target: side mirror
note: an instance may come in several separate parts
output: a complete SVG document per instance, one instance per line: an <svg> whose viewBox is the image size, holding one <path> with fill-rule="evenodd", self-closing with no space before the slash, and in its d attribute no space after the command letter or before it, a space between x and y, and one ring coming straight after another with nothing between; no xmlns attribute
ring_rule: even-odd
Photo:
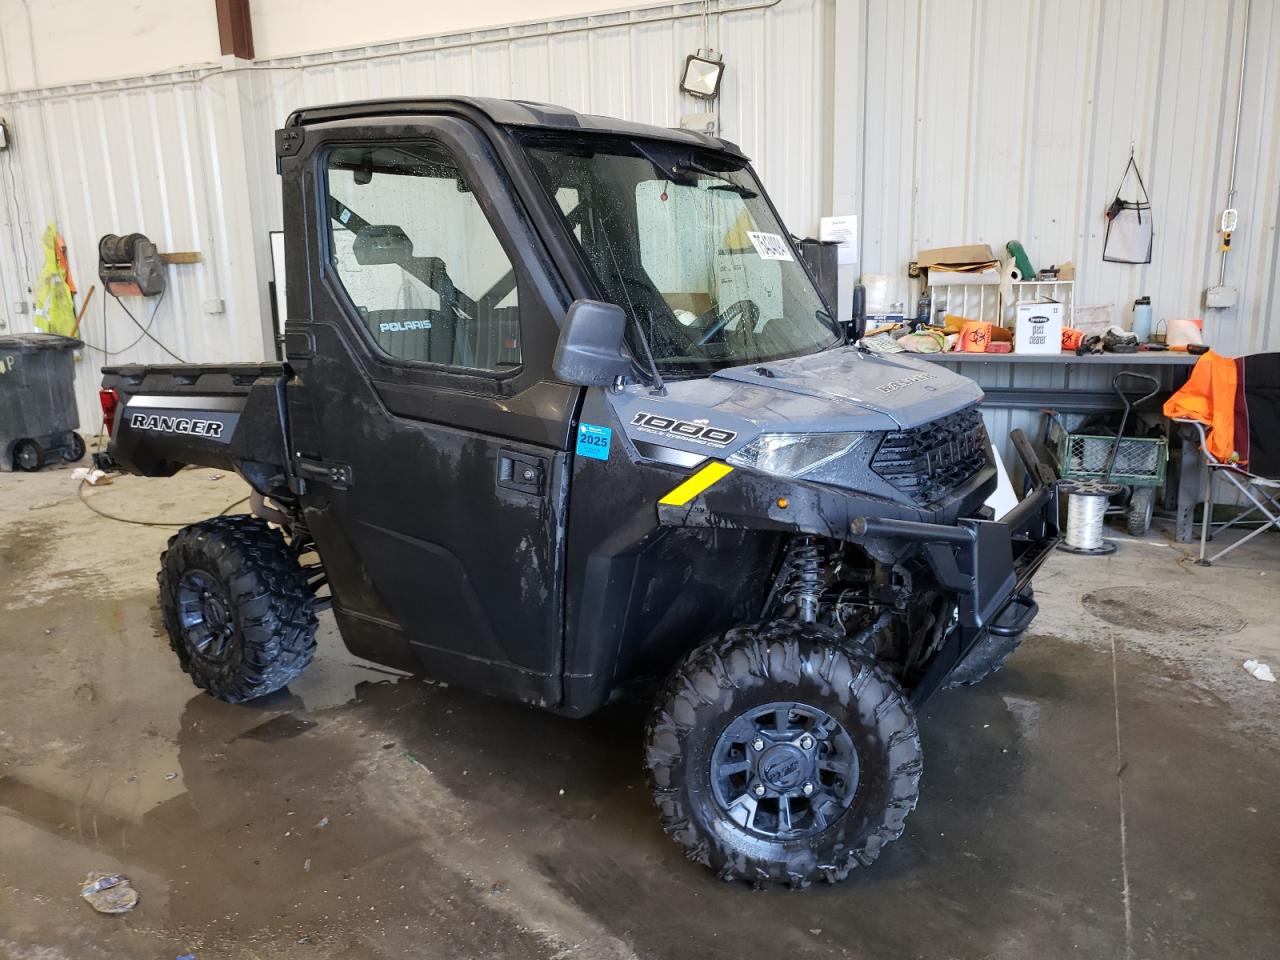
<svg viewBox="0 0 1280 960"><path fill-rule="evenodd" d="M852 296L852 302L851 319L847 329L848 342L855 344L865 335L867 322L866 309L866 290L864 285L859 284L854 286Z"/></svg>
<svg viewBox="0 0 1280 960"><path fill-rule="evenodd" d="M628 375L632 369L631 358L622 350L626 327L626 314L620 306L593 300L577 300L568 308L562 325L553 361L553 372L561 381L582 386L609 387L618 377Z"/></svg>

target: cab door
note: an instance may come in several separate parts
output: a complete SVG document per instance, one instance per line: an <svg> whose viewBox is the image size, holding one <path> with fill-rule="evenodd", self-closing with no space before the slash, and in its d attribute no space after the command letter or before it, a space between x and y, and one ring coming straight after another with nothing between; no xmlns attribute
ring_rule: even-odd
<svg viewBox="0 0 1280 960"><path fill-rule="evenodd" d="M287 255L289 312L285 351L299 375L288 389L295 471L305 480L304 515L325 563L344 640L354 652L379 662L423 665L431 675L484 691L551 703L559 701L569 436L581 390L551 380L551 360L565 296L485 137L466 120L443 117L392 124L338 124L306 130L306 147L283 164L287 228L307 238Z"/></svg>

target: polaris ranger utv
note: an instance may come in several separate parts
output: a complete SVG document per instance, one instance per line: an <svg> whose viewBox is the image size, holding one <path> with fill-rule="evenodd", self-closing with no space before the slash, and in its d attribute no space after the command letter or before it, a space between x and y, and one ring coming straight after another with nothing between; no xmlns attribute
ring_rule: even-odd
<svg viewBox="0 0 1280 960"><path fill-rule="evenodd" d="M116 463L137 475L168 476L187 463L237 470L254 489L253 516L212 518L179 531L160 560L160 603L174 652L197 686L232 704L268 694L295 679L313 657L317 608L328 603L353 654L579 718L622 695L657 689L644 754L666 832L722 878L794 885L839 880L899 836L917 798L922 762L915 711L941 685L976 681L1002 664L1037 612L1029 581L1057 539L1057 506L1050 475L1023 436L1014 437L1027 477L1024 499L998 522L984 504L997 479L973 381L916 360L865 353L831 313L745 156L731 143L697 134L626 123L536 104L458 98L355 103L295 111L275 139L284 200L288 308L284 363L106 367L102 395Z"/></svg>

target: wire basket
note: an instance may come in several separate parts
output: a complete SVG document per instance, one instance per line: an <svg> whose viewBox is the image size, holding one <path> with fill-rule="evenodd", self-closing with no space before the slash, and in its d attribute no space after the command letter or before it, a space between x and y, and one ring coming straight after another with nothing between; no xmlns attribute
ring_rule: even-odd
<svg viewBox="0 0 1280 960"><path fill-rule="evenodd" d="M1047 444L1054 453L1059 476L1064 479L1102 479L1116 439L1112 436L1070 433L1059 418L1051 417L1046 436ZM1165 479L1167 460L1167 440L1163 438L1143 438L1125 437L1119 443L1108 481L1131 486L1161 486Z"/></svg>

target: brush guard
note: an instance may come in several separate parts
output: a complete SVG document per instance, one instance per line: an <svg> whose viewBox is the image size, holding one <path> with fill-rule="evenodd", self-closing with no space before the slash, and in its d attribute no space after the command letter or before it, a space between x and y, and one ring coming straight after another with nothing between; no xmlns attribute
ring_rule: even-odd
<svg viewBox="0 0 1280 960"><path fill-rule="evenodd" d="M1059 541L1056 481L1052 469L1040 459L1024 433L1016 429L1010 436L1025 470L1028 488L1022 500L1000 520L963 518L954 526L885 518L855 518L850 525L854 541L883 541L918 544L940 587L956 595L958 626L951 631L911 694L912 703L917 706L936 690L976 643L988 633L1010 637L1027 629L1039 610L1028 589L1033 576Z"/></svg>

